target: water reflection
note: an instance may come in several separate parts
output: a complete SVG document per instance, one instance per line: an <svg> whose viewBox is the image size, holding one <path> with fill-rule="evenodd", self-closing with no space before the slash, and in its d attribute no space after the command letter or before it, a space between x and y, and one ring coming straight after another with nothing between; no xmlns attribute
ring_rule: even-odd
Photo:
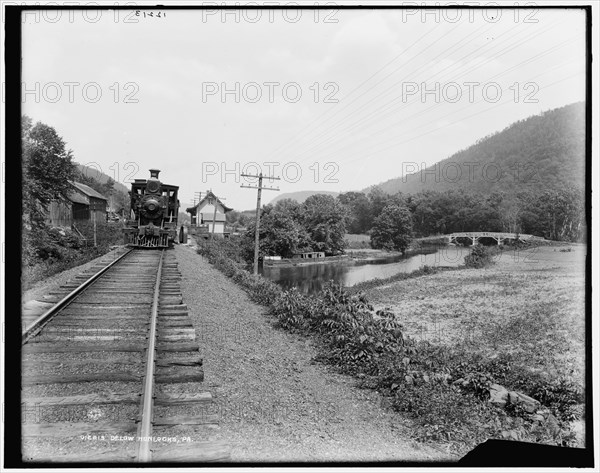
<svg viewBox="0 0 600 473"><path fill-rule="evenodd" d="M407 255L398 255L373 261L364 261L353 264L343 263L336 263L316 264L282 267L274 266L261 268L261 274L279 284L286 289L296 287L304 293L314 293L319 291L330 279L345 286L351 286L361 282L376 278L386 278L401 272L411 272L425 265L434 266L458 266L464 262L464 258L469 252L469 248L450 246L441 248L431 248Z"/></svg>

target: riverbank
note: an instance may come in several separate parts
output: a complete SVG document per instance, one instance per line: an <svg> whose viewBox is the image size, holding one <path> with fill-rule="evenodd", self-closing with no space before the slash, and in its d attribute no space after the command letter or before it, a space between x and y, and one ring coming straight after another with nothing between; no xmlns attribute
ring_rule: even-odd
<svg viewBox="0 0 600 473"><path fill-rule="evenodd" d="M318 351L310 339L275 329L264 307L252 302L245 291L211 265L190 246L178 245L175 250L182 277L181 285L184 301L189 307L204 361L205 383L215 400L215 412L218 416L219 427L210 432L210 439L224 439L232 444L232 460L237 462L296 461L441 461L456 460L457 456L411 441L411 423L402 415L382 406L378 392L356 388L357 379L330 371L326 366L314 363Z"/></svg>
<svg viewBox="0 0 600 473"><path fill-rule="evenodd" d="M346 253L352 260L357 261L374 261L380 259L390 258L403 255L398 251L389 251L377 249L364 248L356 250L352 249L346 251Z"/></svg>

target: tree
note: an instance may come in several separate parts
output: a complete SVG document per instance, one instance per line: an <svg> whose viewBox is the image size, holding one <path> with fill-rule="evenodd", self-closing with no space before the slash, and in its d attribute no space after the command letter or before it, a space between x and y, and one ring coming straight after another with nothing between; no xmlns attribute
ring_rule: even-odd
<svg viewBox="0 0 600 473"><path fill-rule="evenodd" d="M527 204L521 214L521 226L524 233L530 233L544 237L548 239L562 241L578 241L583 235L585 220L584 198L581 190L571 187L558 190L548 190L536 195L529 193L519 196L527 200Z"/></svg>
<svg viewBox="0 0 600 473"><path fill-rule="evenodd" d="M375 248L400 251L404 254L411 240L412 230L412 218L408 207L393 204L385 207L380 214L375 220L371 236L371 246Z"/></svg>
<svg viewBox="0 0 600 473"><path fill-rule="evenodd" d="M130 207L131 201L129 195L119 190L115 190L113 194L112 201L114 208L116 212L127 217L128 219L130 212Z"/></svg>
<svg viewBox="0 0 600 473"><path fill-rule="evenodd" d="M91 188L103 195L103 196L108 197L110 192L114 187L114 180L109 177L107 182L103 184L98 180L92 176L88 176L87 169L84 171L77 169L76 168L74 180L81 183L86 185Z"/></svg>
<svg viewBox="0 0 600 473"><path fill-rule="evenodd" d="M293 218L288 214L275 209L271 205L267 205L262 208L261 215L259 233L259 258L266 256L281 256L285 258L290 258L296 253L301 242L301 232ZM246 261L253 261L254 257L254 247L255 227L253 222L244 235L243 248L243 256Z"/></svg>
<svg viewBox="0 0 600 473"><path fill-rule="evenodd" d="M379 187L373 186L370 190L368 194L368 198L370 202L370 219L369 226L370 228L374 225L374 220L378 217L385 207L390 203L389 200L390 196L386 193Z"/></svg>
<svg viewBox="0 0 600 473"><path fill-rule="evenodd" d="M57 133L54 128L39 122L32 126L32 120L27 116L22 116L23 195L23 214L27 216L32 224L42 224L50 202L57 199L67 197L71 188L69 181L75 178L75 166L72 160L72 151L66 151L64 141Z"/></svg>
<svg viewBox="0 0 600 473"><path fill-rule="evenodd" d="M261 213L259 235L259 258L266 256L280 256L288 258L299 252L322 251L330 254L342 251L344 247L345 223L346 216L344 207L330 195L315 195L310 197L302 204L290 199L279 200L275 205L268 204L262 207ZM255 227L253 222L249 222L243 241L243 256L248 262L253 261Z"/></svg>
<svg viewBox="0 0 600 473"><path fill-rule="evenodd" d="M367 232L370 230L372 223L371 205L369 200L365 194L361 192L348 192L337 195L337 198L342 204L346 208L347 218L346 226L349 233L356 234L362 234Z"/></svg>
<svg viewBox="0 0 600 473"><path fill-rule="evenodd" d="M106 197L110 195L115 191L114 186L115 182L110 176L107 181L105 183L101 184L101 189L103 190L99 191L99 192Z"/></svg>
<svg viewBox="0 0 600 473"><path fill-rule="evenodd" d="M286 213L292 217L296 221L300 221L300 216L302 212L302 206L294 199L287 198L277 201L274 205L274 210L279 212Z"/></svg>
<svg viewBox="0 0 600 473"><path fill-rule="evenodd" d="M408 197L407 204L413 216L414 234L418 236L426 236L463 231L502 231L504 222L502 211L503 195L494 193L488 196L477 194L468 193L458 190L450 190L445 192L427 191Z"/></svg>
<svg viewBox="0 0 600 473"><path fill-rule="evenodd" d="M330 195L320 194L316 194L307 198L302 205L299 221L310 237L312 247L313 251L321 251L331 254L342 252L345 246L345 242L344 238L346 231L346 210L340 202Z"/></svg>

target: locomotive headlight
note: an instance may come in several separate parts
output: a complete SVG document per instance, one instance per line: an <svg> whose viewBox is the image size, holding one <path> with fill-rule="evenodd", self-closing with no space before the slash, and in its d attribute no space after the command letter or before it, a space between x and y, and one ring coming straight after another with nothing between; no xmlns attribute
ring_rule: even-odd
<svg viewBox="0 0 600 473"><path fill-rule="evenodd" d="M147 200L146 200L144 204L144 207L147 212L151 214L156 213L160 210L160 204L156 199L152 198Z"/></svg>

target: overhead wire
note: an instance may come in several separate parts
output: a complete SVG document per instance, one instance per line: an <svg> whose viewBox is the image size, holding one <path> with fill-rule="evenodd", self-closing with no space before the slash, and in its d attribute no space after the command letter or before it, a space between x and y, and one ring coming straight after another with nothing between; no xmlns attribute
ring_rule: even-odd
<svg viewBox="0 0 600 473"><path fill-rule="evenodd" d="M298 158L302 155L311 151L320 146L323 146L327 141L320 143L313 143L312 147L295 154L295 158ZM517 47L521 44L520 40L510 44L502 50L500 52L500 56ZM461 73L458 77L460 77L490 61L494 60L499 56L495 55L494 57L488 59L481 64L474 66L470 69ZM348 131L355 127L368 117L359 117L356 122L345 130ZM368 116L372 116L390 105L389 102L388 104L373 111ZM458 62L463 60L481 49L480 47L459 59ZM417 100L416 96L413 100L396 108L408 107ZM455 65L450 65L439 71L433 76L437 75ZM551 24L542 31L537 34L541 34L551 28L555 24ZM384 118L379 115L374 123L381 121ZM343 139L343 137L332 137L327 140L336 139ZM392 102L397 100L402 96L398 96ZM422 111L416 113L419 115L423 113ZM298 162L304 161L303 159Z"/></svg>
<svg viewBox="0 0 600 473"><path fill-rule="evenodd" d="M357 100L363 96L399 69L407 63L405 63L398 67L366 91L345 104L345 105L339 108L331 109L319 116L315 121L311 122L310 126L317 126L316 124L318 120L326 115L330 112L334 113L326 119L330 120ZM381 69L364 81L358 86L353 89L348 95L350 95L359 88L375 76L391 63L395 61L405 53L411 49L414 45L419 43L423 38L439 27L439 25L435 25L437 27L423 35L406 49L389 62ZM270 157L293 144L293 139L292 141L285 143L268 155ZM459 27L457 26L436 40L423 50L421 50L421 53L431 47L453 31ZM296 136L296 138L302 138L306 137L299 132Z"/></svg>
<svg viewBox="0 0 600 473"><path fill-rule="evenodd" d="M470 118L490 111L502 105L505 105L512 102L508 100L491 106L485 109L463 117L455 121L427 131L416 136L411 137L398 142L384 148L373 150L368 154L371 156L396 147L427 135L439 130L446 128ZM544 90L556 84L577 76L581 76L581 72L577 72L557 81L555 81L547 85L540 88L539 90ZM352 160L347 161L346 164L352 163L364 157L362 156ZM470 104L460 110L461 111L468 109L466 108L471 108L472 104ZM445 118L454 113L451 113L438 118L441 119ZM549 71L547 70L535 77L545 74ZM417 130L427 125L423 125L413 130ZM560 66L557 65L550 69L553 69Z"/></svg>

